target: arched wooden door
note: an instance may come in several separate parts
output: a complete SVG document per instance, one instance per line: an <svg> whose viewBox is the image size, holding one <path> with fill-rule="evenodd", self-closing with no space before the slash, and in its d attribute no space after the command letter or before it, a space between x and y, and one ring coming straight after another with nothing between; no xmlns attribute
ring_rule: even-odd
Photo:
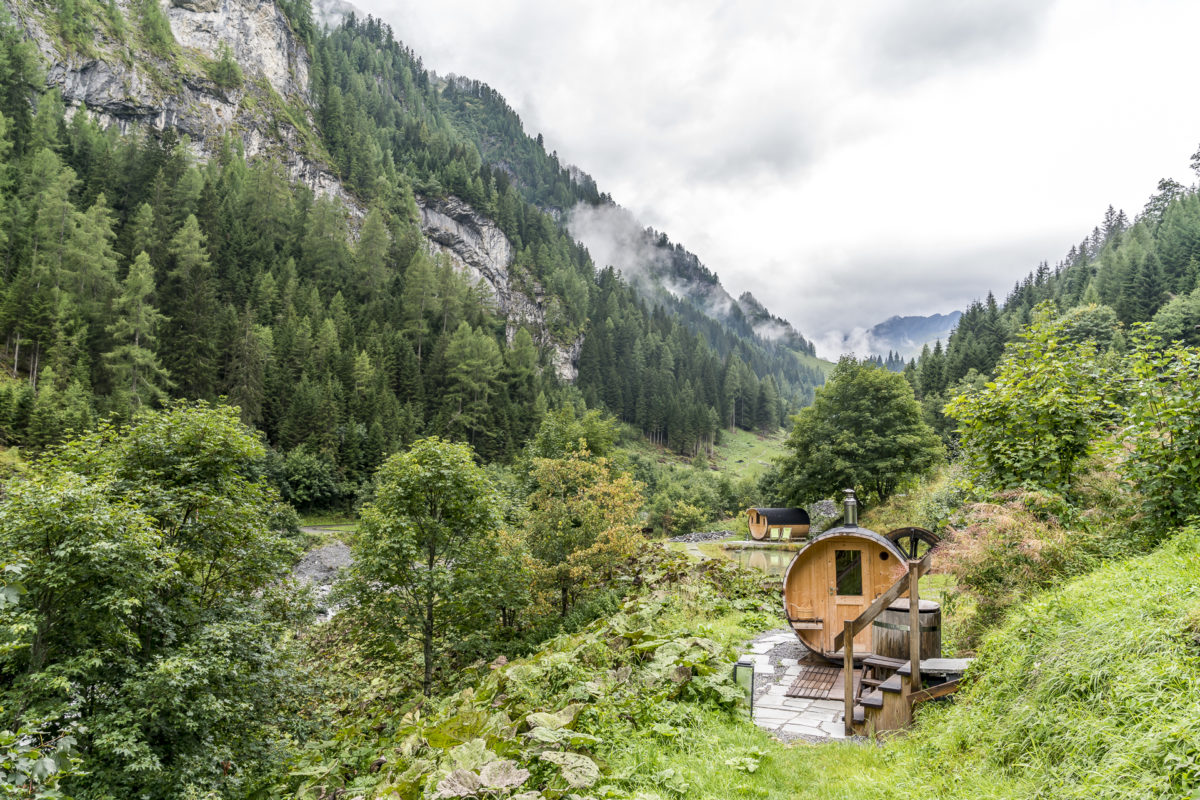
<svg viewBox="0 0 1200 800"><path fill-rule="evenodd" d="M856 618L865 610L875 596L873 576L875 570L871 569L867 560L873 548L867 547L865 542L847 539L840 541L830 541L824 558L827 593L823 648L828 652L833 652L833 638L843 630L845 622ZM861 653L869 652L871 642L869 628L855 637L855 651Z"/></svg>

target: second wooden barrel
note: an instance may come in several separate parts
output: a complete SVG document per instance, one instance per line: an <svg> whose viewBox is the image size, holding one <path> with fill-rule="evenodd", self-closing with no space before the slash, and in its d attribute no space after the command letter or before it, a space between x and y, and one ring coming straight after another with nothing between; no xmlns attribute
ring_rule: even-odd
<svg viewBox="0 0 1200 800"><path fill-rule="evenodd" d="M873 621L872 636L872 649L875 655L904 660L909 659L909 598L897 599ZM921 599L919 607L920 629L920 655L922 659L941 658L941 613L939 603Z"/></svg>

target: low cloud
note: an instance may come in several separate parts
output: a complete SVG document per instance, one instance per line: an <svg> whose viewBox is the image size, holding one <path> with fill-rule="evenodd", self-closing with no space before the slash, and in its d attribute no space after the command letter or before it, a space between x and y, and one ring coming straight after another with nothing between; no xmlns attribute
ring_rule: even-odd
<svg viewBox="0 0 1200 800"><path fill-rule="evenodd" d="M753 329L756 335L765 340L770 341L778 341L790 335L793 330L789 325L773 320L766 320L753 324Z"/></svg>
<svg viewBox="0 0 1200 800"><path fill-rule="evenodd" d="M818 356L827 360L836 361L843 355L853 355L859 359L875 353L867 328L857 327L846 333L835 331L826 331L813 341Z"/></svg>
<svg viewBox="0 0 1200 800"><path fill-rule="evenodd" d="M648 240L644 229L629 211L616 206L593 206L579 202L567 215L567 226L570 234L586 246L597 268L614 267L629 281L641 280L669 266L665 254ZM664 286L673 293L672 287Z"/></svg>
<svg viewBox="0 0 1200 800"><path fill-rule="evenodd" d="M873 80L891 87L925 78L946 69L988 61L1026 52L1036 46L1041 29L1054 4L1043 0L902 0L880 4L881 12L867 23L863 52Z"/></svg>

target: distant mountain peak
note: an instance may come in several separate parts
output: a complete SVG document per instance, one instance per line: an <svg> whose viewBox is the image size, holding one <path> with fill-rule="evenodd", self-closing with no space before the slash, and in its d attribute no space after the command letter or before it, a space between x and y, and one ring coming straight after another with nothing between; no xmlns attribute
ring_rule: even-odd
<svg viewBox="0 0 1200 800"><path fill-rule="evenodd" d="M885 356L892 352L898 354L906 360L919 356L925 344L932 345L939 340L946 343L962 315L962 311L956 310L948 313L924 316L910 315L894 315L868 329L859 328L849 333L837 334L840 340L831 342L829 338L824 339L827 349L837 350L842 353L852 352L860 357L873 356Z"/></svg>

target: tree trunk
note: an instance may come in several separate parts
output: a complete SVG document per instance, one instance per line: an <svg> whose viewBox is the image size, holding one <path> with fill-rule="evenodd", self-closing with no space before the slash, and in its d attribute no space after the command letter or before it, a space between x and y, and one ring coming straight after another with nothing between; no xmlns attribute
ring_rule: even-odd
<svg viewBox="0 0 1200 800"><path fill-rule="evenodd" d="M433 637L432 630L427 627L424 633L423 640L423 652L424 670L422 687L424 696L429 697L432 693L433 642ZM431 624L433 616L432 609L432 604L430 604L427 613L427 625Z"/></svg>
<svg viewBox="0 0 1200 800"><path fill-rule="evenodd" d="M561 616L565 618L567 614L569 605L569 589L565 582L561 587Z"/></svg>
<svg viewBox="0 0 1200 800"><path fill-rule="evenodd" d="M423 692L426 697L432 696L432 679L434 652L434 590L432 580L435 557L434 551L430 549L427 554L427 564L429 583L426 599L426 617L423 634L423 659L424 663Z"/></svg>

